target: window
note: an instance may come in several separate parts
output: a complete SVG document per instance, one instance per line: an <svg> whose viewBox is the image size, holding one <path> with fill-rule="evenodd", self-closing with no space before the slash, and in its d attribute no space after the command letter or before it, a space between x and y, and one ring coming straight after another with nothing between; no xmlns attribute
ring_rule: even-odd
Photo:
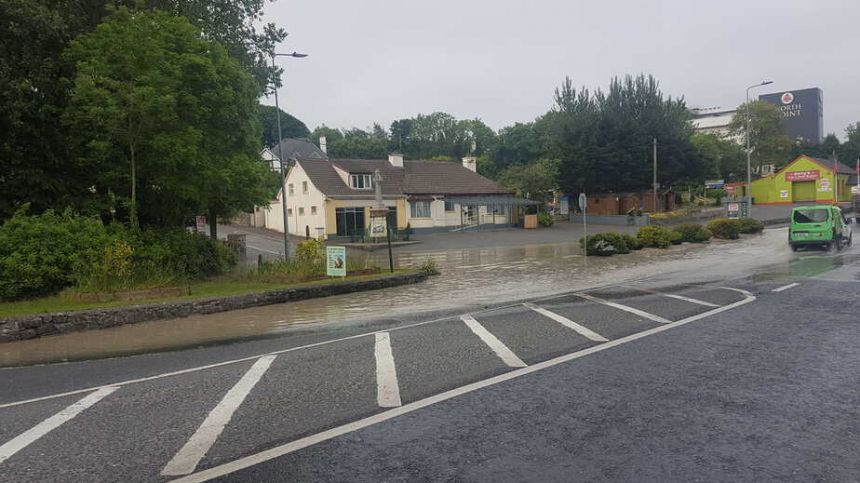
<svg viewBox="0 0 860 483"><path fill-rule="evenodd" d="M362 207L350 207L348 208L336 208L336 227L338 236L358 236L363 234L365 229L365 209Z"/></svg>
<svg viewBox="0 0 860 483"><path fill-rule="evenodd" d="M316 206L312 206L311 209L311 215L316 215L317 213L317 208Z"/></svg>
<svg viewBox="0 0 860 483"><path fill-rule="evenodd" d="M431 206L430 201L414 201L410 203L411 209L411 218L427 218L431 217Z"/></svg>
<svg viewBox="0 0 860 483"><path fill-rule="evenodd" d="M287 210L287 214L291 216L293 212L292 208L288 208Z"/></svg>
<svg viewBox="0 0 860 483"><path fill-rule="evenodd" d="M303 181L302 184L302 188L303 194L308 194L308 183L307 181Z"/></svg>
<svg viewBox="0 0 860 483"><path fill-rule="evenodd" d="M829 210L825 209L811 209L807 210L801 210L795 211L793 218L795 223L819 223L827 221L829 217Z"/></svg>
<svg viewBox="0 0 860 483"><path fill-rule="evenodd" d="M372 189L371 174L350 174L350 187L354 189Z"/></svg>
<svg viewBox="0 0 860 483"><path fill-rule="evenodd" d="M298 210L298 214L300 215L304 215L304 207L299 207Z"/></svg>
<svg viewBox="0 0 860 483"><path fill-rule="evenodd" d="M455 211L455 206L454 202L445 200L447 201L444 201L444 208L446 212L451 212Z"/></svg>
<svg viewBox="0 0 860 483"><path fill-rule="evenodd" d="M288 192L290 196L293 196L294 194L294 186L291 182L289 185L288 183Z"/></svg>

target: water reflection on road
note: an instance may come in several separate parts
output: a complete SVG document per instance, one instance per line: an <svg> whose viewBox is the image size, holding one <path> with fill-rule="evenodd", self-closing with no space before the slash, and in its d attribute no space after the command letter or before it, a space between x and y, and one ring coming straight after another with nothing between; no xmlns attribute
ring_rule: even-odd
<svg viewBox="0 0 860 483"><path fill-rule="evenodd" d="M0 345L0 366L99 357L191 346L310 329L330 329L377 319L395 319L404 315L460 308L467 310L486 305L642 278L664 279L679 283L715 280L740 275L752 267L791 261L792 254L784 242L784 232L770 231L763 235L734 242L715 242L706 246L685 245L667 250L648 249L625 256L583 258L575 243L423 252L405 252L396 254L396 264L402 267L417 266L432 258L443 274L423 283L383 290L275 305L223 313L144 323L97 331L77 333ZM371 256L379 266L387 266L387 252L376 252Z"/></svg>

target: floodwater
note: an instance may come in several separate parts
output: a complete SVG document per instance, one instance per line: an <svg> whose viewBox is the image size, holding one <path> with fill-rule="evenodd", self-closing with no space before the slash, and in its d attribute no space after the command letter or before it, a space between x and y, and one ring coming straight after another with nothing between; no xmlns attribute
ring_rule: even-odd
<svg viewBox="0 0 860 483"><path fill-rule="evenodd" d="M462 308L464 312L480 307L620 282L646 279L668 283L691 283L725 279L749 274L752 268L791 262L798 255L791 253L786 243L784 230L768 230L762 235L731 242L718 241L702 246L687 244L667 250L647 249L627 255L610 257L583 257L575 242L544 245L437 251L406 251L395 254L396 264L402 267L418 266L430 259L435 262L442 274L423 283L381 290L170 320L156 321L96 331L74 333L0 345L0 366L66 361L113 356L210 344L310 330L331 330L376 319L395 319L403 316ZM388 266L387 252L374 252L371 256L379 266Z"/></svg>

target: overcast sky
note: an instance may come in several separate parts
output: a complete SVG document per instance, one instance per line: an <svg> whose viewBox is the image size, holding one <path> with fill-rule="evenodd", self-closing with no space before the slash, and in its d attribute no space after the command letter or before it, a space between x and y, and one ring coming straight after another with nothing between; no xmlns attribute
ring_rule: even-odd
<svg viewBox="0 0 860 483"><path fill-rule="evenodd" d="M767 78L775 83L760 90L759 94L818 86L824 91L824 132L842 134L848 123L860 121L860 23L860 0L667 0L659 1L637 0L432 0L354 0L298 1L278 0L267 6L267 21L273 21L290 33L279 51L310 53L307 59L280 58L286 71L281 96L282 108L302 119L311 130L322 123L335 128L367 127L376 121L387 127L396 119L437 111L447 112L458 118L480 118L495 129L514 123L530 121L550 108L554 89L568 74L577 86L605 87L612 76L651 72L660 82L664 93L685 98L689 106L734 106L743 101L746 87Z"/></svg>

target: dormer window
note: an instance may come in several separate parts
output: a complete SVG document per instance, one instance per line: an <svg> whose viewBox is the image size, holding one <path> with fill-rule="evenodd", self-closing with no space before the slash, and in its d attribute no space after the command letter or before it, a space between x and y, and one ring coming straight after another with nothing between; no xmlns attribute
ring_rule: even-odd
<svg viewBox="0 0 860 483"><path fill-rule="evenodd" d="M373 189L372 188L371 174L350 174L350 187L354 189L365 190Z"/></svg>

